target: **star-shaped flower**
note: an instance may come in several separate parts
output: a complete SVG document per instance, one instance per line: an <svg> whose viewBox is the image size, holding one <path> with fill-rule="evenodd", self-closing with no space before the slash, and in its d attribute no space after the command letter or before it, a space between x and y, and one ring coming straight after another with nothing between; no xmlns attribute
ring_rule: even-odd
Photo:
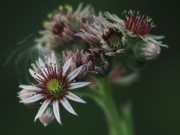
<svg viewBox="0 0 180 135"><path fill-rule="evenodd" d="M31 69L29 69L29 71L31 75L37 82L36 84L30 85L21 85L18 87L22 88L22 91L18 93L21 100L20 102L26 104L41 104L41 106L35 118L35 121L39 118L44 114L47 113L47 108L52 108L54 116L55 119L61 124L60 114L60 110L59 105L61 104L66 110L75 115L77 115L73 108L71 106L68 100L68 99L71 100L82 103L86 102L71 92L74 89L86 86L87 85L91 83L89 82L75 82L75 80L77 76L80 72L84 65L81 66L77 68L73 71L69 73L70 72L67 72L71 64L72 60L72 58L71 58L61 67L54 53L52 53L44 62L40 57L39 59L34 66L35 71ZM42 123L45 125L49 124L46 118L46 123ZM51 118L53 118L52 115Z"/></svg>

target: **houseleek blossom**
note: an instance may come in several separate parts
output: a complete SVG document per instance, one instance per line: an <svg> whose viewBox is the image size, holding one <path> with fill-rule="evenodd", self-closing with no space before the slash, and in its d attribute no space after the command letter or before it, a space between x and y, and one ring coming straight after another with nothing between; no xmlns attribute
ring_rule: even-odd
<svg viewBox="0 0 180 135"><path fill-rule="evenodd" d="M32 85L21 85L18 87L22 88L22 92L18 93L21 100L20 102L28 105L29 104L35 103L41 105L41 106L34 120L35 121L39 118L41 122L45 125L47 125L53 121L53 118L59 123L61 124L60 111L59 105L61 104L67 111L75 115L77 115L76 113L70 104L68 100L72 100L80 103L84 103L86 102L74 94L73 95L72 90L78 88L83 87L91 83L89 82L76 82L76 78L81 71L81 69L85 66L83 65L77 68L70 72L68 70L71 64L72 60L72 58L69 59L64 65L65 66L61 66L56 57L54 53L53 52L50 56L46 57L46 59L44 62L40 57L39 59L33 67L33 69L29 69L29 71L31 75L37 82ZM49 109L52 108L52 111Z"/></svg>
<svg viewBox="0 0 180 135"><path fill-rule="evenodd" d="M130 11L125 11L122 13L125 17L125 19L121 19L121 18L113 14L111 14L108 12L107 11L104 15L107 19L111 21L111 23L115 23L123 32L124 33L126 34L127 38L133 38L137 39L139 38L145 42L151 42L159 46L166 47L168 46L166 45L164 45L160 40L164 38L164 36L158 36L149 34L150 31L156 26L150 17L143 15L141 15L139 11L138 11L128 10Z"/></svg>
<svg viewBox="0 0 180 135"><path fill-rule="evenodd" d="M92 46L92 48L96 47L100 48L104 51L106 55L111 56L120 53L124 52L123 51L123 49L125 45L125 39L124 34L123 34L121 29L116 25L109 22L101 15L97 17L94 17L94 22L92 23L88 23L84 25L84 29L81 29L81 32L80 32L75 35L80 37L90 45Z"/></svg>
<svg viewBox="0 0 180 135"><path fill-rule="evenodd" d="M94 9L89 5L83 7L83 4L79 4L79 6L75 10L69 5L59 6L59 8L48 14L48 19L43 23L45 30L41 31L40 32L40 33L42 37L39 39L37 39L37 41L45 43L46 47L51 50L53 50L57 48L58 47L63 47L73 42L74 40L74 33L84 26L84 21L89 20L94 13Z"/></svg>

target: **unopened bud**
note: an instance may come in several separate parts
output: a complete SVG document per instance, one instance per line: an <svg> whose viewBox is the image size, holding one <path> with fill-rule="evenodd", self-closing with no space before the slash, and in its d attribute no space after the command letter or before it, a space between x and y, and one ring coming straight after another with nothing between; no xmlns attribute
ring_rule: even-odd
<svg viewBox="0 0 180 135"><path fill-rule="evenodd" d="M45 126L47 126L47 125L52 123L56 120L55 119L52 108L48 107L45 111L39 118L40 122Z"/></svg>
<svg viewBox="0 0 180 135"><path fill-rule="evenodd" d="M144 43L145 42L138 44L137 45L135 48L134 52L137 59L145 61L153 60L153 59L157 58L157 57L160 53L161 49L158 45L152 42Z"/></svg>

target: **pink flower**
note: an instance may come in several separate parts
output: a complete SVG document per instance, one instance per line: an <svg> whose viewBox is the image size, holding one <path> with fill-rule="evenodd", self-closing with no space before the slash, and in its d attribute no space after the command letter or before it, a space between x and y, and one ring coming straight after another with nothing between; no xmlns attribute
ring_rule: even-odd
<svg viewBox="0 0 180 135"><path fill-rule="evenodd" d="M54 116L59 123L61 124L59 105L61 104L66 110L75 115L77 115L73 108L71 106L68 100L69 99L77 102L84 103L86 102L71 92L74 89L80 88L90 84L90 82L74 82L74 81L80 72L83 67L84 66L81 66L77 68L73 71L69 73L67 72L71 64L72 60L72 58L71 58L65 63L63 67L61 67L54 53L52 53L51 56L47 57L47 60L44 62L40 57L36 65L39 70L40 70L40 74L38 71L38 73L32 70L33 69L28 69L31 75L37 82L36 84L30 85L20 85L19 87L26 90L27 91L31 92L31 91L35 92L33 94L26 96L21 95L24 93L20 92L18 97L22 97L20 102L25 104L29 104L36 103L42 104L35 118L35 121L45 113L45 111L48 107L52 107Z"/></svg>

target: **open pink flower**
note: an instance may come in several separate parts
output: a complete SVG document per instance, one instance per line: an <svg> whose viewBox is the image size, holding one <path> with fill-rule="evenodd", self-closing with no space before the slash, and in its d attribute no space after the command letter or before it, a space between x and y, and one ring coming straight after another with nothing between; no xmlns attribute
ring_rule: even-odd
<svg viewBox="0 0 180 135"><path fill-rule="evenodd" d="M81 66L77 68L73 71L69 73L68 70L72 61L72 57L61 67L54 53L53 52L49 58L48 56L45 62L40 58L39 59L36 63L36 69L39 69L40 72L36 72L31 69L29 69L29 71L31 75L37 82L36 84L30 85L20 85L19 87L25 90L29 93L29 91L34 91L32 92L34 93L29 96L25 96L21 95L26 93L22 92L24 93L20 93L19 97L23 97L20 102L26 104L38 103L42 104L35 118L35 121L46 112L47 107L52 107L54 116L59 123L61 124L59 105L62 104L62 105L66 110L75 115L77 115L67 99L82 103L86 102L71 92L74 89L86 86L87 85L91 83L89 82L75 82L75 80L77 76L80 72L83 67L84 66ZM46 126L48 122L46 120Z"/></svg>

